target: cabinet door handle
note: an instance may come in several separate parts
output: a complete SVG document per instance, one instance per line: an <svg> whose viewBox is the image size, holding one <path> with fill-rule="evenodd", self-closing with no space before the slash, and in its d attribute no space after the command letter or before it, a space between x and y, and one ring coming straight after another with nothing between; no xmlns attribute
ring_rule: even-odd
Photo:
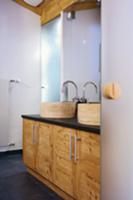
<svg viewBox="0 0 133 200"><path fill-rule="evenodd" d="M74 160L76 163L78 159L79 161L79 158L77 156L77 141L81 141L81 138L76 136L74 138Z"/></svg>
<svg viewBox="0 0 133 200"><path fill-rule="evenodd" d="M38 140L37 142L37 135L39 126L37 125L33 125L32 130L32 142L33 144L37 144Z"/></svg>
<svg viewBox="0 0 133 200"><path fill-rule="evenodd" d="M34 140L36 145L38 143L38 139L37 138L39 137L37 137L39 125L35 125L35 127Z"/></svg>
<svg viewBox="0 0 133 200"><path fill-rule="evenodd" d="M70 138L69 149L70 150L69 153L69 159L72 160L72 134L70 134Z"/></svg>
<svg viewBox="0 0 133 200"><path fill-rule="evenodd" d="M35 125L32 125L32 144L35 144Z"/></svg>

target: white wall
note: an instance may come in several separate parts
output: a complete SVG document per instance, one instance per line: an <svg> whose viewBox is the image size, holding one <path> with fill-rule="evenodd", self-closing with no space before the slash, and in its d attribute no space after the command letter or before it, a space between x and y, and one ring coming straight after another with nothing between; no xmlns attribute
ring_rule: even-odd
<svg viewBox="0 0 133 200"><path fill-rule="evenodd" d="M133 21L132 23L133 15L133 0L102 0L102 86L109 82L114 81L118 82L122 90L122 97L118 100L110 100L102 99L102 153L101 151L102 159L101 165L102 167L102 174L101 178L102 184L102 193L101 200L133 200Z"/></svg>
<svg viewBox="0 0 133 200"><path fill-rule="evenodd" d="M9 143L15 143L13 149L17 149L21 148L22 144L22 122L21 115L26 114L39 113L40 101L40 21L39 16L26 9L22 7L10 0L0 0L0 78L11 79L16 79L20 78L23 82L27 84L28 86L21 83L13 86L10 92L9 129Z"/></svg>
<svg viewBox="0 0 133 200"><path fill-rule="evenodd" d="M99 74L99 59L100 31L100 13L99 9L90 9L92 10L80 11L76 12L76 17L74 20L70 20L68 21L66 17L66 13L63 14L63 47L62 72L62 82L68 80L72 80L76 82L78 84L79 88L79 92L80 98L82 95L82 87L85 82L89 80L94 81L99 86L100 75ZM87 91L90 95L91 100L96 100L99 98L95 95L95 91L94 88L90 87Z"/></svg>

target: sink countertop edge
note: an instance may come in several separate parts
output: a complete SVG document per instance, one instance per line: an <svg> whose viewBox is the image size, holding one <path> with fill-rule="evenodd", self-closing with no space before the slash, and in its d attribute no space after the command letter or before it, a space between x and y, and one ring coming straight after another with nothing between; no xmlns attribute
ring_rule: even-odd
<svg viewBox="0 0 133 200"><path fill-rule="evenodd" d="M88 125L80 124L77 120L76 118L65 119L61 119L45 118L41 117L38 113L38 116L37 114L35 115L22 115L22 119L23 118L31 120L38 121L51 124L56 125L62 126L68 128L76 129L79 130L93 133L98 134L100 134L100 126Z"/></svg>

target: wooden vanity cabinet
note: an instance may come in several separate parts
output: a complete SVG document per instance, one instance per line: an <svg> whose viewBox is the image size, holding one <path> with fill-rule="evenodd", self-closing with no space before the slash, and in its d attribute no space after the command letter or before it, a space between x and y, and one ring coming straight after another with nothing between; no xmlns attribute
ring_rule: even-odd
<svg viewBox="0 0 133 200"><path fill-rule="evenodd" d="M28 120L24 119L23 122L23 160L26 166L34 170L35 170L36 166L36 161L37 147L38 137L38 133L39 123L31 120Z"/></svg>
<svg viewBox="0 0 133 200"><path fill-rule="evenodd" d="M25 120L24 118L23 125L23 160L26 166L36 171L42 176L46 178L51 181L52 181L53 177L53 144L52 139L53 141L52 128L54 128L50 125L45 123L36 122L32 120Z"/></svg>
<svg viewBox="0 0 133 200"><path fill-rule="evenodd" d="M50 125L45 123L41 123L39 124L38 137L38 145L36 157L36 169L39 174L44 177L48 180L52 182L53 182L53 126Z"/></svg>
<svg viewBox="0 0 133 200"><path fill-rule="evenodd" d="M73 160L74 150L73 141L75 134L75 130L70 129L68 128L64 128L60 126L54 126L54 133L53 131L54 137L54 184L56 185L68 194L72 196L76 196L74 195L75 183L75 165L73 164Z"/></svg>
<svg viewBox="0 0 133 200"><path fill-rule="evenodd" d="M73 199L78 200L99 200L100 198L100 137L98 134L90 133L82 131L78 131L70 128L66 128L61 126L52 125L47 123L33 121L24 119L23 126L24 124L23 133L23 159L25 164L33 175L43 182L56 192L64 198L62 199L71 200Z"/></svg>
<svg viewBox="0 0 133 200"><path fill-rule="evenodd" d="M82 131L78 131L77 138L81 139L79 140L77 140L77 156L76 161L77 159L76 172L76 192L77 196L76 199L81 200L99 200L100 198L100 152L100 139L99 135L91 133L87 133Z"/></svg>

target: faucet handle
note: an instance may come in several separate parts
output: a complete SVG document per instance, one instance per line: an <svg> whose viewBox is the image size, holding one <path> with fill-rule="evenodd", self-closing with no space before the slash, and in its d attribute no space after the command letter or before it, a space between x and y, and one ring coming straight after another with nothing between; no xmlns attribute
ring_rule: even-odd
<svg viewBox="0 0 133 200"><path fill-rule="evenodd" d="M77 103L81 101L80 100L78 97L74 97L73 99L72 97L72 101Z"/></svg>
<svg viewBox="0 0 133 200"><path fill-rule="evenodd" d="M83 97L81 97L80 100L81 103L87 103L87 98Z"/></svg>

